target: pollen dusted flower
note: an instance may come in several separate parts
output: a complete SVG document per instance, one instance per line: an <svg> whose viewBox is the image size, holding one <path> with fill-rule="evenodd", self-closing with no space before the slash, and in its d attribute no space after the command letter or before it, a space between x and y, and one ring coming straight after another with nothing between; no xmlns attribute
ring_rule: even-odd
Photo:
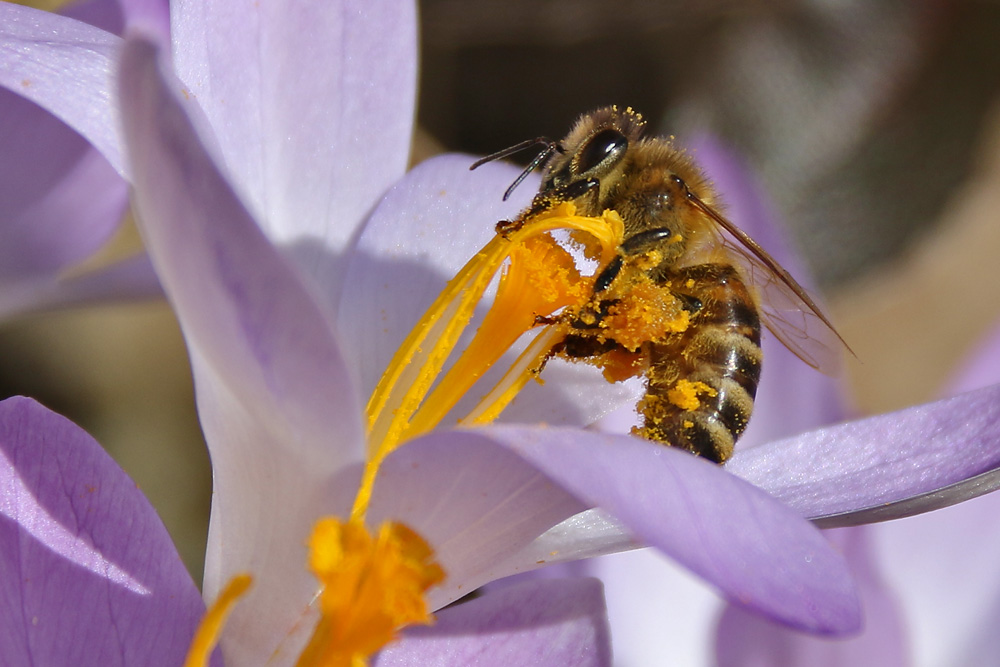
<svg viewBox="0 0 1000 667"><path fill-rule="evenodd" d="M446 578L424 597L428 609L437 610L487 582L540 566L649 544L678 561L742 606L796 628L823 634L849 633L859 625L856 594L841 557L805 518L838 515L830 522L851 522L856 511L948 485L1000 463L997 420L986 419L998 392L988 390L954 405L931 405L745 449L724 470L696 457L636 438L582 429L617 404L636 398L632 387L609 384L588 369L566 364L546 367L545 386L529 383L504 414L508 424L426 432L379 458L376 476L363 476L362 461L384 441L369 435L362 406L413 324L464 263L490 241L494 222L512 217L525 199L504 205L497 200L517 172L500 164L469 174L470 158L444 155L404 175L413 106L415 48L414 9L409 3L220 2L209 5L191 0L171 6L172 63L138 30L122 40L74 21L6 5L0 6L1 82L60 114L129 179L144 241L183 330L191 358L200 416L212 457L215 481L204 594L214 601L233 578L249 572L254 584L232 607L220 639L226 658L234 664L294 664L316 626L316 578L306 569L308 536L322 516L349 517L356 496L372 482L364 516L369 531L388 521L401 522L429 545ZM591 643L557 644L546 630L571 598L594 601L591 583L522 585L441 611L436 626L402 630L403 638L376 658L377 664L404 664L406 650L436 650L459 665L508 627L502 605L522 605L523 634L506 648L546 654L550 664L606 664L611 660L598 622L585 623ZM925 427L956 414L967 422L958 436ZM561 591L563 597L531 618L529 605Z"/></svg>

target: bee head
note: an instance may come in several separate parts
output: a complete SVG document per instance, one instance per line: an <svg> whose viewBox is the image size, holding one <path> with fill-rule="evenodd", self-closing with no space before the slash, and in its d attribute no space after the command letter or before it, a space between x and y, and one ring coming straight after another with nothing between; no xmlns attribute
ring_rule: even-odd
<svg viewBox="0 0 1000 667"><path fill-rule="evenodd" d="M598 109L581 117L567 136L559 145L561 150L553 155L545 167L541 192L564 188L578 181L593 179L601 181L610 177L618 170L629 147L639 139L645 124L640 114L629 108L621 109L615 106Z"/></svg>

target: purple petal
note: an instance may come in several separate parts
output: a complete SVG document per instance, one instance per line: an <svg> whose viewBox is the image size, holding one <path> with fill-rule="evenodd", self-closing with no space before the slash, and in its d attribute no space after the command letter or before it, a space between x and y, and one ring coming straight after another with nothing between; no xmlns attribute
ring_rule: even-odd
<svg viewBox="0 0 1000 667"><path fill-rule="evenodd" d="M463 456L457 451L447 463L426 455L423 475L430 465L448 465L469 475L462 483L474 488L476 476L484 486L491 479L489 467L475 465L490 442L509 448L582 502L602 509L626 526L639 541L656 547L716 586L730 599L790 625L819 632L837 633L854 630L859 622L856 597L845 565L816 529L765 493L705 461L680 450L662 447L636 438L604 435L580 430L548 428L491 427L474 431L484 439ZM426 439L407 444L412 456L419 456L418 447L427 448ZM493 565L493 578L512 572L500 570L510 562ZM538 564L521 562L522 571ZM572 535L564 545L572 547Z"/></svg>
<svg viewBox="0 0 1000 667"><path fill-rule="evenodd" d="M118 0L126 27L142 30L145 34L155 36L159 44L167 48L170 44L170 5L169 0Z"/></svg>
<svg viewBox="0 0 1000 667"><path fill-rule="evenodd" d="M936 491L985 473L990 478L976 486L979 493L996 488L1000 458L1000 384L953 398L822 429L760 447L737 452L725 468L755 484L806 517L825 517L824 526L831 527L895 518L951 504L945 496L878 512L879 506ZM963 500L964 486L953 490ZM875 514L859 511L875 507Z"/></svg>
<svg viewBox="0 0 1000 667"><path fill-rule="evenodd" d="M437 608L465 595L481 585L511 573L494 571L494 566L525 546L547 529L587 508L520 457L476 431L435 432L406 444L387 458L379 470L368 515L369 522L375 524L387 519L403 520L431 543L448 578L431 592L432 605Z"/></svg>
<svg viewBox="0 0 1000 667"><path fill-rule="evenodd" d="M43 276L9 283L0 290L0 318L57 308L156 298L164 296L147 254L143 253L95 271L70 277Z"/></svg>
<svg viewBox="0 0 1000 667"><path fill-rule="evenodd" d="M123 164L112 86L112 76L121 42L120 38L81 21L9 3L0 3L0 85L41 106L75 130L100 152L116 172L123 173Z"/></svg>
<svg viewBox="0 0 1000 667"><path fill-rule="evenodd" d="M864 630L859 636L836 639L827 639L801 634L776 625L734 606L728 608L720 621L716 640L717 666L722 667L769 667L776 664L785 667L814 667L820 665L878 665L882 667L909 666L908 645L901 610L874 564L866 528L860 527L827 533L839 545L847 557L862 597L864 616Z"/></svg>
<svg viewBox="0 0 1000 667"><path fill-rule="evenodd" d="M352 351L365 393L371 391L400 343L447 283L493 236L496 221L513 218L526 206L538 184L537 178L529 178L508 202L502 202L502 194L521 170L503 163L490 163L470 173L471 156L446 155L426 160L406 175L383 199L367 222L350 260L337 320L344 324L345 346ZM609 385L594 367L553 361L544 370L545 387L532 382L502 416L505 422L589 424L623 402L636 400L635 384ZM467 402L460 404L456 414L468 409L488 389L475 389ZM479 385L488 388L499 376L490 374ZM497 367L512 363L515 355L512 351ZM473 321L469 334L477 328Z"/></svg>
<svg viewBox="0 0 1000 667"><path fill-rule="evenodd" d="M129 2L144 3L148 0L94 0L79 0L59 8L59 14L84 22L111 33L121 35L124 26L123 6ZM149 0L153 2L162 2L162 0Z"/></svg>
<svg viewBox="0 0 1000 667"><path fill-rule="evenodd" d="M0 153L5 159L0 162L0 281L6 282L38 276L51 276L61 269L90 255L103 245L119 226L127 207L127 185L100 154L78 134L30 101L3 89L0 93L0 117L4 118L0 138Z"/></svg>
<svg viewBox="0 0 1000 667"><path fill-rule="evenodd" d="M583 573L600 578L604 585L616 661L622 665L654 665L661 664L692 665L709 665L714 624L726 603L705 583L654 549L642 549L602 557L581 562ZM540 574L559 568L545 568Z"/></svg>
<svg viewBox="0 0 1000 667"><path fill-rule="evenodd" d="M857 599L844 563L817 531L792 517L796 515L766 494L708 462L680 450L659 446L636 438L607 436L563 430L499 428L488 432L510 446L580 498L618 518L644 543L657 548L718 587L730 600L795 627L821 632L837 633L853 630L858 624Z"/></svg>
<svg viewBox="0 0 1000 667"><path fill-rule="evenodd" d="M409 666L464 667L468 665L560 665L577 667L606 666L611 664L611 650L601 584L594 579L554 579L544 581L528 582L492 590L483 596L440 611L433 626L407 628L401 639L383 650L374 662L378 667Z"/></svg>
<svg viewBox="0 0 1000 667"><path fill-rule="evenodd" d="M173 15L174 53L178 75L198 99L216 133L233 183L272 239L288 246L305 272L317 278L328 296L335 299L334 283L339 280L338 258L379 196L405 172L412 129L416 76L416 31L414 2L403 0L373 4L364 0L341 2L245 2L238 9L227 4L190 0L176 3Z"/></svg>
<svg viewBox="0 0 1000 667"><path fill-rule="evenodd" d="M201 598L156 513L138 489L93 439L72 423L26 398L11 398L0 403L0 529L0 571L3 575L4 596L0 596L0 636L5 664L61 665L84 664L117 665L178 665L182 661L204 609Z"/></svg>
<svg viewBox="0 0 1000 667"><path fill-rule="evenodd" d="M192 357L200 416L212 456L215 473L215 492L205 579L206 596L211 598L235 571L267 572L236 611L226 633L238 661L254 655L270 655L289 627L297 621L314 585L305 568L305 544L313 519L331 510L330 489L343 465L362 458L363 440L362 412L328 320L298 277L265 237L205 151L157 61L154 45L137 39L125 45L121 78L123 110L139 225L166 292L178 316Z"/></svg>

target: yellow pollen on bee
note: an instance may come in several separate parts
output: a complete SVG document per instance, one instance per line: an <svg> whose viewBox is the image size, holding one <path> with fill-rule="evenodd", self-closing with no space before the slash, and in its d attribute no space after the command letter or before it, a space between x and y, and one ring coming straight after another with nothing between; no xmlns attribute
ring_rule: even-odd
<svg viewBox="0 0 1000 667"><path fill-rule="evenodd" d="M694 422L688 420L684 420L682 423L683 428L688 429L692 428L694 426Z"/></svg>
<svg viewBox="0 0 1000 667"><path fill-rule="evenodd" d="M656 284L643 273L642 278L636 281L623 293L602 323L603 335L614 340L623 347L632 352L638 350L646 341L659 341L671 334L685 332L690 325L690 312L683 308L683 304L668 290Z"/></svg>
<svg viewBox="0 0 1000 667"><path fill-rule="evenodd" d="M699 408L701 403L698 395L706 395L710 397L717 397L717 391L705 383L698 381L693 382L685 379L680 379L676 383L667 393L667 398L670 403L687 411L693 411Z"/></svg>

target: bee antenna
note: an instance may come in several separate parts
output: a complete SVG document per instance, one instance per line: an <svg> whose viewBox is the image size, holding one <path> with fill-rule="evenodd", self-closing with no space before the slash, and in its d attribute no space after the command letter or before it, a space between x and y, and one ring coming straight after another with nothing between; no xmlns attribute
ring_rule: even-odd
<svg viewBox="0 0 1000 667"><path fill-rule="evenodd" d="M520 174L506 191L503 197L504 201L508 200L514 190L529 174L540 166L555 152L564 153L565 151L558 143L545 137L540 137L531 140L527 140L477 160L470 167L471 171L486 163L508 157L519 152L535 146L542 146L542 150L538 153Z"/></svg>

